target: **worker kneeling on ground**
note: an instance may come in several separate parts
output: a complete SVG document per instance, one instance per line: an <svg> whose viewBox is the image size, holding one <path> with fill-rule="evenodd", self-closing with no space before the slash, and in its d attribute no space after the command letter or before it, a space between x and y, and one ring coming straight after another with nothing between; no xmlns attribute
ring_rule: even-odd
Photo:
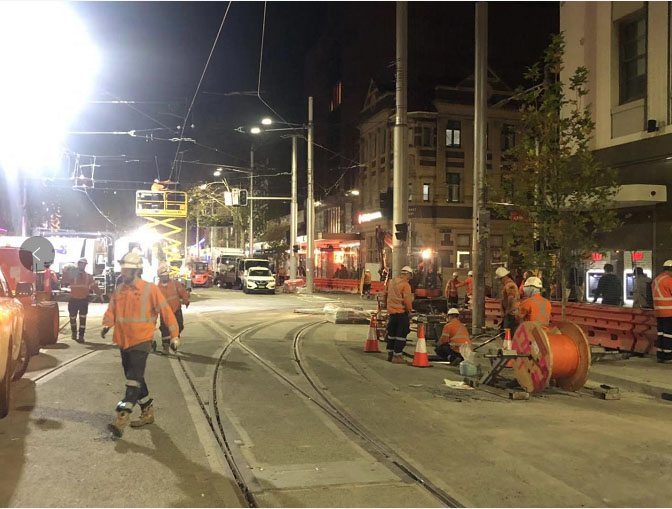
<svg viewBox="0 0 672 509"><path fill-rule="evenodd" d="M523 288L525 299L519 305L516 311L516 317L520 322L527 321L538 322L543 327L548 327L551 319L551 303L541 295L542 285L540 278L532 276L525 281Z"/></svg>
<svg viewBox="0 0 672 509"><path fill-rule="evenodd" d="M388 281L383 294L383 301L389 315L389 320L387 330L387 347L388 361L399 364L408 364L403 357L403 351L406 344L406 338L410 330L410 313L413 311L412 306L412 294L409 282L412 275L412 270L408 265L402 268L400 276Z"/></svg>
<svg viewBox="0 0 672 509"><path fill-rule="evenodd" d="M150 397L144 377L147 359L151 348L151 344L156 326L156 321L159 314L167 326L173 343L177 346L179 331L176 319L168 303L156 285L144 281L139 277L143 264L141 257L133 252L129 252L120 261L122 283L112 295L103 319L103 328L100 335L104 338L110 328L114 327L113 341L120 346L122 364L126 379L126 390L124 398L116 405L117 419L107 427L116 437L121 437L136 403L140 403L141 411L140 419L132 422L130 426L137 427L154 422L153 401Z"/></svg>
<svg viewBox="0 0 672 509"><path fill-rule="evenodd" d="M462 344L471 344L467 328L459 319L459 309L453 308L447 312L448 321L444 327L439 343L435 349L436 355L443 360L451 362L451 364L456 364L464 360L459 350Z"/></svg>
<svg viewBox="0 0 672 509"><path fill-rule="evenodd" d="M158 286L174 314L179 328L180 336L184 328L183 316L181 307L183 303L188 309L190 302L189 295L185 287L179 282L170 278L170 269L167 264L162 264L157 271L160 280ZM162 348L165 355L169 354L169 346L171 346L171 336L168 326L162 316L160 322L160 330L162 338ZM152 340L152 348L156 351L156 342ZM176 343L172 344L176 348Z"/></svg>

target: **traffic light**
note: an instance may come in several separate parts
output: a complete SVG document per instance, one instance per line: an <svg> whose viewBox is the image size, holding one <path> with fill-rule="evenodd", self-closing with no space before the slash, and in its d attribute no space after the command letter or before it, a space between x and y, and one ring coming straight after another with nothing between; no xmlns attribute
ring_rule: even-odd
<svg viewBox="0 0 672 509"><path fill-rule="evenodd" d="M299 245L295 245L297 244L293 245L293 251L294 253L298 253L299 251Z"/></svg>
<svg viewBox="0 0 672 509"><path fill-rule="evenodd" d="M407 240L408 232L408 224L406 223L402 223L400 224L395 224L395 235L398 240L405 241Z"/></svg>
<svg viewBox="0 0 672 509"><path fill-rule="evenodd" d="M238 205L241 206L247 206L248 202L248 191L245 189L240 189L239 194L239 200Z"/></svg>

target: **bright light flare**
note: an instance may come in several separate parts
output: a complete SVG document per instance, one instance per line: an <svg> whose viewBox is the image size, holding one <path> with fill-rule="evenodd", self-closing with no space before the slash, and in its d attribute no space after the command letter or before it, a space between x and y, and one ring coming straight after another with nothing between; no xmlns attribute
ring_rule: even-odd
<svg viewBox="0 0 672 509"><path fill-rule="evenodd" d="M432 249L424 249L421 254L423 259L428 259L432 257Z"/></svg>
<svg viewBox="0 0 672 509"><path fill-rule="evenodd" d="M3 76L0 82L0 111L4 120L0 125L0 165L11 172L22 171L43 171L60 164L62 144L68 130L84 105L93 86L100 62L99 54L91 41L84 25L66 2L28 1L0 1L0 68Z"/></svg>
<svg viewBox="0 0 672 509"><path fill-rule="evenodd" d="M272 125L273 122L271 118L265 117L267 118L263 118L261 122L263 124L261 125L267 126Z"/></svg>
<svg viewBox="0 0 672 509"><path fill-rule="evenodd" d="M253 134L259 134L261 133L261 129L258 127L253 127L250 129L250 133Z"/></svg>

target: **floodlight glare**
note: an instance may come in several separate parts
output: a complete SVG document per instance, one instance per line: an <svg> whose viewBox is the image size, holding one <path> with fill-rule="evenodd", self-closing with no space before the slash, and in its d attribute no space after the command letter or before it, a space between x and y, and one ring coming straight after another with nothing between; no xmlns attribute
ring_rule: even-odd
<svg viewBox="0 0 672 509"><path fill-rule="evenodd" d="M68 130L87 100L99 67L100 58L83 24L68 3L47 1L26 2L10 0L0 2L0 66L3 76L0 82L0 110L4 116L0 127L0 165L7 171L42 171L61 163L62 143Z"/></svg>
<svg viewBox="0 0 672 509"><path fill-rule="evenodd" d="M250 129L250 133L253 134L257 134L261 133L261 129L258 127L253 127Z"/></svg>
<svg viewBox="0 0 672 509"><path fill-rule="evenodd" d="M262 124L263 125L268 126L273 124L271 123L273 123L271 118L265 117L267 118L263 118L261 122Z"/></svg>

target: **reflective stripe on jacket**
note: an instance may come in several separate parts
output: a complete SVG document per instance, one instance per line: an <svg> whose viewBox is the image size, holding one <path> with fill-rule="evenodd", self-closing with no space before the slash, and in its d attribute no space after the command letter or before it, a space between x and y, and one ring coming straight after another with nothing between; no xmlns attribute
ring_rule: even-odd
<svg viewBox="0 0 672 509"><path fill-rule="evenodd" d="M163 295L170 306L172 311L175 312L181 308L181 304L189 302L189 297L188 293L182 284L177 281L171 279L166 283L164 284L160 282L157 285Z"/></svg>
<svg viewBox="0 0 672 509"><path fill-rule="evenodd" d="M78 272L74 279L70 280L70 298L81 299L87 298L92 290L99 295L101 293L92 276L85 272Z"/></svg>
<svg viewBox="0 0 672 509"><path fill-rule="evenodd" d="M466 280L464 282L458 283L455 285L459 288L460 287L466 286L466 294L468 295L472 295L473 293L473 277L469 276L468 276Z"/></svg>
<svg viewBox="0 0 672 509"><path fill-rule="evenodd" d="M160 314L169 330L171 338L176 338L180 334L175 316L168 303L157 286L137 278L131 285L123 284L113 293L103 319L103 327L114 327L113 341L119 345L122 350L153 339L157 318Z"/></svg>
<svg viewBox="0 0 672 509"><path fill-rule="evenodd" d="M664 271L655 278L652 283L652 290L654 306L654 312L656 317L672 317L672 274L668 271Z"/></svg>
<svg viewBox="0 0 672 509"><path fill-rule="evenodd" d="M447 283L445 289L445 296L448 297L457 297L458 295L458 286L457 286L459 282L455 279L450 279Z"/></svg>
<svg viewBox="0 0 672 509"><path fill-rule="evenodd" d="M385 290L386 308L389 314L411 313L412 309L411 285L402 277L398 277L390 281L389 280Z"/></svg>
<svg viewBox="0 0 672 509"><path fill-rule="evenodd" d="M454 318L444 326L440 340L440 344L449 343L451 347L455 352L459 353L460 345L466 343L471 344L467 328L458 318Z"/></svg>
<svg viewBox="0 0 672 509"><path fill-rule="evenodd" d="M520 296L518 288L512 278L506 277L502 283L501 298L501 306L505 315L514 314L519 304Z"/></svg>
<svg viewBox="0 0 672 509"><path fill-rule="evenodd" d="M536 294L531 297L523 300L519 305L516 314L516 318L520 321L527 321L538 322L543 326L548 326L551 318L551 303L539 294Z"/></svg>

